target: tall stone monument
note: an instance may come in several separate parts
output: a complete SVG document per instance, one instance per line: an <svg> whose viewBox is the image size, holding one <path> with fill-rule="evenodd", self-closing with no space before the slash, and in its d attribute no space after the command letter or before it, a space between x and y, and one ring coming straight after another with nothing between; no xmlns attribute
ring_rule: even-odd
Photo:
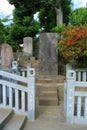
<svg viewBox="0 0 87 130"><path fill-rule="evenodd" d="M31 57L33 54L33 41L32 37L26 37L24 38L23 39L23 54Z"/></svg>
<svg viewBox="0 0 87 130"><path fill-rule="evenodd" d="M2 65L2 66L3 69L7 69L11 67L11 64L13 60L13 52L12 47L8 44L2 44L1 51Z"/></svg>
<svg viewBox="0 0 87 130"><path fill-rule="evenodd" d="M57 45L58 39L57 41L58 37L57 33L42 33L40 34L39 49L39 57L40 67L40 71L41 73L51 75L49 74L53 75L57 75L58 73L58 56Z"/></svg>

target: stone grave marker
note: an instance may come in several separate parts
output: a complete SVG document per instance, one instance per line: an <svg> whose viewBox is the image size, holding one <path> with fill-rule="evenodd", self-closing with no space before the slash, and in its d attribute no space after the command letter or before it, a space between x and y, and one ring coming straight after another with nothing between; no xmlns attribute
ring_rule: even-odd
<svg viewBox="0 0 87 130"><path fill-rule="evenodd" d="M46 74L51 75L49 74L53 75L57 75L58 73L58 54L57 47L58 37L57 33L42 33L40 34L39 49L39 57L40 71L41 72L44 74Z"/></svg>
<svg viewBox="0 0 87 130"><path fill-rule="evenodd" d="M23 54L29 56L30 58L33 54L33 41L32 37L27 37L23 38Z"/></svg>
<svg viewBox="0 0 87 130"><path fill-rule="evenodd" d="M7 69L11 67L11 63L13 60L13 52L12 47L8 44L2 44L1 51L2 64L2 68L5 69Z"/></svg>

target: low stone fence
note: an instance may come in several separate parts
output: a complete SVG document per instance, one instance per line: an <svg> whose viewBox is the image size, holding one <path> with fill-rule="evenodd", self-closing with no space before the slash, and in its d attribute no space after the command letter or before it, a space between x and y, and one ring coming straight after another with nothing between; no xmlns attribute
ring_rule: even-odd
<svg viewBox="0 0 87 130"><path fill-rule="evenodd" d="M67 123L69 123L74 124L72 123L81 124L87 124L87 70L81 69L76 69L72 70L68 69L67 72L66 76L66 80L64 94L64 107Z"/></svg>
<svg viewBox="0 0 87 130"><path fill-rule="evenodd" d="M0 107L10 108L14 109L14 111L15 113L24 114L29 118L27 119L33 120L35 119L36 105L36 87L35 83L36 85L35 69L33 68L27 68L27 74L25 78L25 75L19 76L21 75L17 75L20 73L16 73L16 75L13 70L16 70L16 68L15 68L11 70L0 70Z"/></svg>

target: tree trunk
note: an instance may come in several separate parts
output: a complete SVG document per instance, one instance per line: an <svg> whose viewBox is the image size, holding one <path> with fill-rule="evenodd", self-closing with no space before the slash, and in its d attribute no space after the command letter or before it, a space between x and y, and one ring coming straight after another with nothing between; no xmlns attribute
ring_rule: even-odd
<svg viewBox="0 0 87 130"><path fill-rule="evenodd" d="M56 9L55 7L56 13L56 17L57 25L63 24L63 13L61 5L61 0L56 0Z"/></svg>
<svg viewBox="0 0 87 130"><path fill-rule="evenodd" d="M58 9L57 7L56 10L56 14L57 18L56 16L57 24L58 25L63 24L63 11L62 13L61 4Z"/></svg>

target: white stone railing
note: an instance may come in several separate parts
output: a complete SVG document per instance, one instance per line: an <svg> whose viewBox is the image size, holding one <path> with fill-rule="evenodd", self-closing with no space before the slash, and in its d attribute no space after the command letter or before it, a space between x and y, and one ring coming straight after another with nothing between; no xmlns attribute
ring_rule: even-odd
<svg viewBox="0 0 87 130"><path fill-rule="evenodd" d="M33 120L35 119L35 111L36 107L35 102L36 94L35 77L35 69L33 68L27 68L27 77L20 76L16 74L11 73L4 71L1 70L0 73L0 107L2 107L13 108L15 113L18 113L27 115L28 119Z"/></svg>
<svg viewBox="0 0 87 130"><path fill-rule="evenodd" d="M20 68L18 73L19 73L20 76L26 77L27 75L27 68L31 68L31 64L27 64L29 65L25 68Z"/></svg>
<svg viewBox="0 0 87 130"><path fill-rule="evenodd" d="M69 70L67 71L66 80L65 86L64 97L64 108L66 116L67 122L67 123L71 123L72 125L72 123L81 124L87 124L87 70L81 69L77 69L75 70Z"/></svg>
<svg viewBox="0 0 87 130"><path fill-rule="evenodd" d="M27 76L27 68L21 68L19 72L19 75L25 77Z"/></svg>

